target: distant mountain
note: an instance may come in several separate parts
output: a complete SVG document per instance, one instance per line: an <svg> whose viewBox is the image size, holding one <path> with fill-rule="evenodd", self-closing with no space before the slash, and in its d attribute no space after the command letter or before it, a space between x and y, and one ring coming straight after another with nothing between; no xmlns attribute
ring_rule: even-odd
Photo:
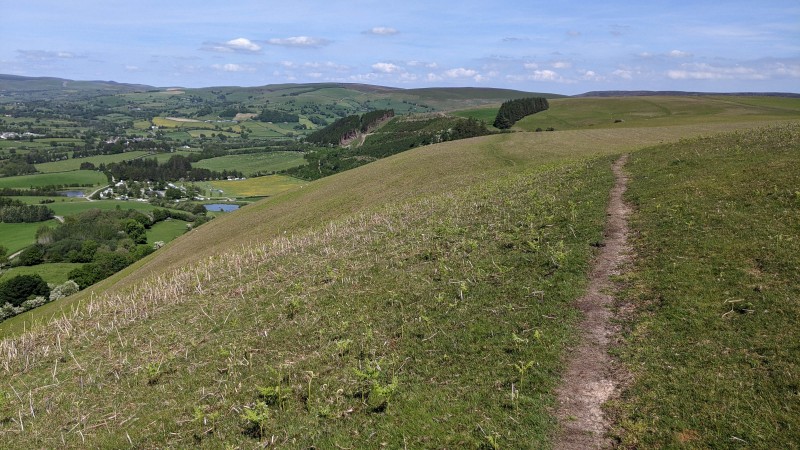
<svg viewBox="0 0 800 450"><path fill-rule="evenodd" d="M677 91L650 91L646 90L626 91L617 90L613 91L592 91L572 96L574 97L615 97L638 96L717 96L721 95L732 96L764 96L783 97L800 98L800 93L768 92L738 92L726 93Z"/></svg>

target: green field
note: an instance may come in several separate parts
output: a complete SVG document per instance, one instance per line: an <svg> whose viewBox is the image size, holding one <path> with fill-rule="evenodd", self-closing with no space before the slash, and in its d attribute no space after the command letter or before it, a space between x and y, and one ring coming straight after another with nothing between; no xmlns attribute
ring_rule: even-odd
<svg viewBox="0 0 800 450"><path fill-rule="evenodd" d="M68 280L68 273L72 270L83 265L79 263L51 263L32 266L23 266L6 269L0 274L0 281L19 275L26 275L39 274L47 283L58 284L62 284Z"/></svg>
<svg viewBox="0 0 800 450"><path fill-rule="evenodd" d="M151 229L147 230L147 237L148 243L154 243L160 241L167 243L173 240L187 231L187 222L173 219L170 219L157 223L151 227Z"/></svg>
<svg viewBox="0 0 800 450"><path fill-rule="evenodd" d="M152 124L161 128L179 128L202 129L215 129L215 124L214 124L192 119L175 120L175 118L154 117L152 121Z"/></svg>
<svg viewBox="0 0 800 450"><path fill-rule="evenodd" d="M260 177L248 178L244 180L228 181L200 182L194 183L202 189L207 191L211 189L224 191L222 193L214 192L213 197L233 198L248 197L264 197L277 195L283 192L297 188L306 184L308 182L294 178L282 175L269 175Z"/></svg>
<svg viewBox="0 0 800 450"><path fill-rule="evenodd" d="M266 173L283 170L299 166L305 163L302 152L270 152L266 153L235 155L225 156L203 160L195 164L194 167L208 169L213 171L232 170L240 171L248 177L255 173Z"/></svg>
<svg viewBox="0 0 800 450"><path fill-rule="evenodd" d="M459 117L472 118L482 121L491 127L494 122L499 108L497 107L484 107L482 108L476 108L465 110L461 110L452 112L452 114Z"/></svg>
<svg viewBox="0 0 800 450"><path fill-rule="evenodd" d="M54 211L56 215L63 216L67 216L93 209L109 210L114 209L120 209L124 210L133 209L137 211L150 211L155 208L150 203L134 201L110 200L89 201L85 200L76 202L57 202L46 205Z"/></svg>
<svg viewBox="0 0 800 450"><path fill-rule="evenodd" d="M8 249L8 256L31 245L35 242L36 230L43 225L54 226L58 223L54 220L49 221L33 223L0 223L0 244Z"/></svg>
<svg viewBox="0 0 800 450"><path fill-rule="evenodd" d="M149 152L141 151L133 151L124 153L111 155L100 155L83 158L71 158L66 160L44 163L35 165L38 171L44 173L75 171L79 170L81 164L85 162L89 162L97 166L101 164L106 164L128 160L135 159L149 154Z"/></svg>
<svg viewBox="0 0 800 450"><path fill-rule="evenodd" d="M103 186L107 181L106 177L102 172L83 170L58 173L35 174L22 176L6 177L0 177L0 188L4 188L27 189L33 187L42 187L52 185L74 186L78 187L87 185L92 186Z"/></svg>

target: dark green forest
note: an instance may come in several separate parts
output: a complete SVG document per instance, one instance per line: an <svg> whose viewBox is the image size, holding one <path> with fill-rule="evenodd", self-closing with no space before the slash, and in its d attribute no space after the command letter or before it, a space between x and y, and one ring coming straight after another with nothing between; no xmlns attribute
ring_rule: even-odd
<svg viewBox="0 0 800 450"><path fill-rule="evenodd" d="M507 129L512 127L516 122L525 117L549 109L549 104L547 98L537 97L526 98L510 100L503 103L498 112L493 125L499 129Z"/></svg>

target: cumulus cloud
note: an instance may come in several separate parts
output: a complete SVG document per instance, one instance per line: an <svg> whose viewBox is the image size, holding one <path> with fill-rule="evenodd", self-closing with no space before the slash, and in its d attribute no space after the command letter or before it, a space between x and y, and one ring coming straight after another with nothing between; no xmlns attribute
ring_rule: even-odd
<svg viewBox="0 0 800 450"><path fill-rule="evenodd" d="M313 48L321 47L329 44L331 41L327 39L307 36L293 36L295 37L281 38L273 38L266 41L267 44L288 47Z"/></svg>
<svg viewBox="0 0 800 450"><path fill-rule="evenodd" d="M438 64L435 62L425 62L414 60L406 62L407 66L414 67L424 67L434 69L438 67Z"/></svg>
<svg viewBox="0 0 800 450"><path fill-rule="evenodd" d="M403 69L399 66L392 63L380 62L374 64L371 66L374 71L382 73L394 73L401 72Z"/></svg>
<svg viewBox="0 0 800 450"><path fill-rule="evenodd" d="M228 47L238 51L244 51L255 52L260 51L261 47L248 39L244 38L238 38L225 42Z"/></svg>
<svg viewBox="0 0 800 450"><path fill-rule="evenodd" d="M604 76L598 75L595 71L591 70L585 70L582 75L580 79L587 81L600 81L604 80Z"/></svg>
<svg viewBox="0 0 800 450"><path fill-rule="evenodd" d="M231 63L226 64L215 64L210 67L220 71L229 72L252 72L256 70L249 66Z"/></svg>
<svg viewBox="0 0 800 450"><path fill-rule="evenodd" d="M538 64L533 62L531 62L523 64L523 67L528 70L534 70L539 68L539 66Z"/></svg>
<svg viewBox="0 0 800 450"><path fill-rule="evenodd" d="M666 54L670 57L675 58L685 58L693 56L691 53L678 50L673 50L669 52Z"/></svg>
<svg viewBox="0 0 800 450"><path fill-rule="evenodd" d="M569 68L573 65L569 62L565 61L557 61L552 63L552 67L558 69L564 69Z"/></svg>
<svg viewBox="0 0 800 450"><path fill-rule="evenodd" d="M221 43L207 42L203 44L202 50L225 53L251 53L253 54L261 52L261 46L246 38L240 37Z"/></svg>
<svg viewBox="0 0 800 450"><path fill-rule="evenodd" d="M537 70L533 71L531 78L536 81L560 81L561 78L557 72L550 70Z"/></svg>
<svg viewBox="0 0 800 450"><path fill-rule="evenodd" d="M453 68L455 69L450 69L444 72L444 75L449 78L463 78L474 77L479 74L476 70L464 68Z"/></svg>
<svg viewBox="0 0 800 450"><path fill-rule="evenodd" d="M763 80L769 78L769 71L751 67L737 66L728 67L716 66L704 63L698 63L696 64L683 64L680 69L667 71L667 77L674 80L728 80L732 79L751 80Z"/></svg>
<svg viewBox="0 0 800 450"><path fill-rule="evenodd" d="M613 70L612 75L627 80L632 80L633 78L633 72L629 70L623 69L618 69L614 71Z"/></svg>
<svg viewBox="0 0 800 450"><path fill-rule="evenodd" d="M398 34L400 32L396 29L391 27L384 27L380 26L378 27L374 27L364 32L366 34L381 36L389 36Z"/></svg>

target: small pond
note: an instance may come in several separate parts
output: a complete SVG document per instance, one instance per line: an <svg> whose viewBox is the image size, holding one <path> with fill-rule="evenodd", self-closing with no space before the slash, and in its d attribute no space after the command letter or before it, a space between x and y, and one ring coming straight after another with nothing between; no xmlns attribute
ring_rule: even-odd
<svg viewBox="0 0 800 450"><path fill-rule="evenodd" d="M64 196L73 198L84 197L85 195L84 191L75 190L72 190L68 191L63 191L59 193Z"/></svg>
<svg viewBox="0 0 800 450"><path fill-rule="evenodd" d="M204 206L207 211L216 212L230 212L236 210L240 208L240 206L235 204L206 204Z"/></svg>

